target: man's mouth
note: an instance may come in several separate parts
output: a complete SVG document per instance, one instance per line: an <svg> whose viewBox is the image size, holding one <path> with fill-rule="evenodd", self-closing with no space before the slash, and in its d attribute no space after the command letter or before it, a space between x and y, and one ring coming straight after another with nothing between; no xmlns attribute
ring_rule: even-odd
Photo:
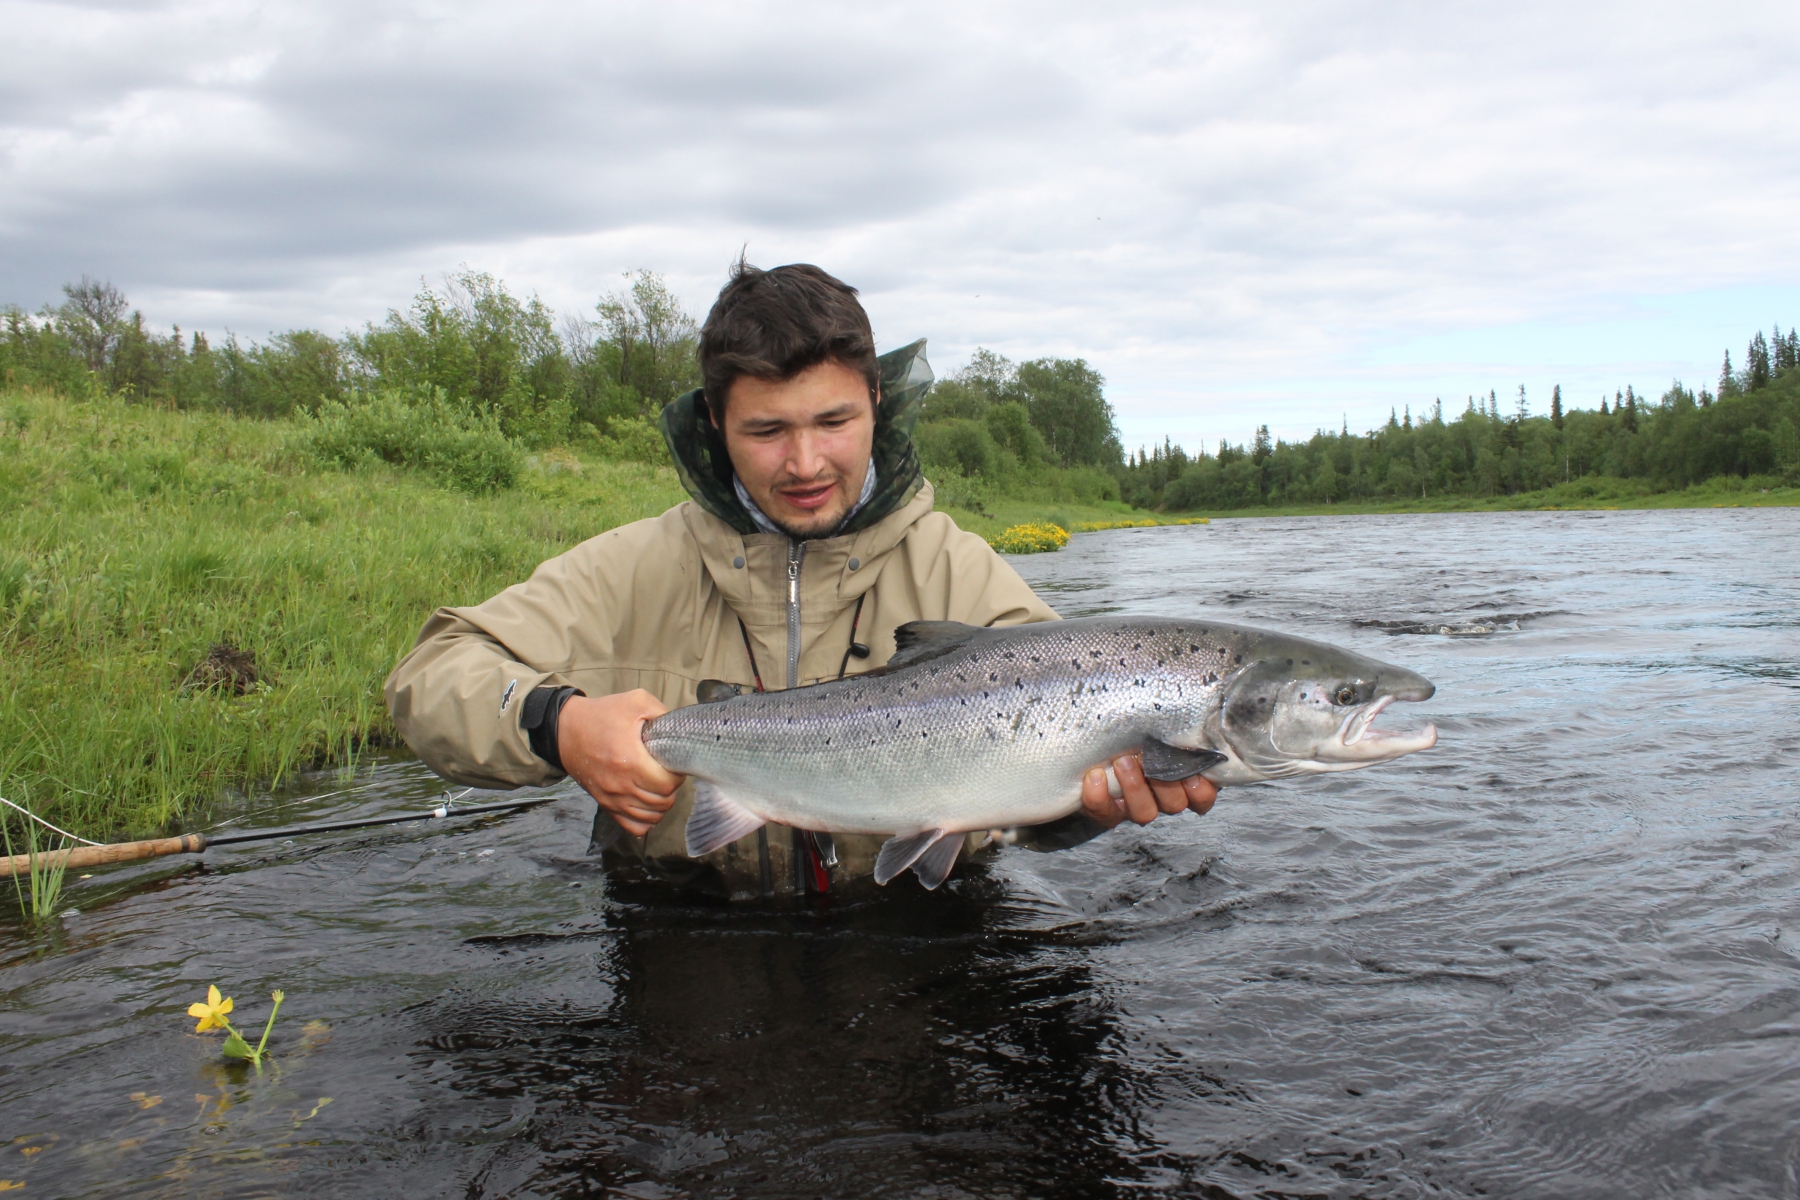
<svg viewBox="0 0 1800 1200"><path fill-rule="evenodd" d="M810 512L822 508L830 501L838 486L838 481L832 480L825 483L775 489L776 493L786 503L797 509Z"/></svg>

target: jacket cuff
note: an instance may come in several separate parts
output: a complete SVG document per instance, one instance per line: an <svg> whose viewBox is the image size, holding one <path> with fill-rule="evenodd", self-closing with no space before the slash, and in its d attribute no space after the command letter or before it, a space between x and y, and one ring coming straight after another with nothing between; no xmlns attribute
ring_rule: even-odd
<svg viewBox="0 0 1800 1200"><path fill-rule="evenodd" d="M520 728L527 733L531 751L560 774L567 775L560 758L558 739L558 721L561 709L570 697L586 694L575 687L545 687L536 687L526 698L520 710Z"/></svg>

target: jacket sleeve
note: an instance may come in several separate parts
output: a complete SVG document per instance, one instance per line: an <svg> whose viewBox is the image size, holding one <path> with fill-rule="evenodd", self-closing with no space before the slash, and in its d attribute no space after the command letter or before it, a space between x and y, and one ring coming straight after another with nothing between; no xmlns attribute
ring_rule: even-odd
<svg viewBox="0 0 1800 1200"><path fill-rule="evenodd" d="M385 696L396 727L409 746L438 774L460 784L497 788L542 785L562 776L534 753L519 720L527 697L538 686L574 686L590 693L620 689L591 668L614 660L615 631L631 621L632 587L661 582L643 579L634 565L646 559L644 542L658 542L657 517L604 533L539 566L529 579L476 606L439 608L426 623L416 643L386 681ZM667 607L667 596L643 597L651 608ZM666 564L667 553L652 557Z"/></svg>

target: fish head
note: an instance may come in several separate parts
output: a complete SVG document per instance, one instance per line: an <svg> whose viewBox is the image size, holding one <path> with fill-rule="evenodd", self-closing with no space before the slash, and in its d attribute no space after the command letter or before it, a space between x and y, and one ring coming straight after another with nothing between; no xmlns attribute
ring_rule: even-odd
<svg viewBox="0 0 1800 1200"><path fill-rule="evenodd" d="M1436 745L1437 731L1433 724L1412 732L1377 729L1373 723L1396 701L1423 701L1434 695L1434 684L1412 671L1323 644L1283 638L1258 648L1255 659L1236 675L1223 695L1219 714L1220 730L1237 758L1259 778L1348 770L1397 758Z"/></svg>

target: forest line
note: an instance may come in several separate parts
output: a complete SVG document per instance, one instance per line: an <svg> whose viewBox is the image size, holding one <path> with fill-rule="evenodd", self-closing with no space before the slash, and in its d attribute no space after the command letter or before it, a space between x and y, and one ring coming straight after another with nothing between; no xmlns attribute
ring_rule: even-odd
<svg viewBox="0 0 1800 1200"><path fill-rule="evenodd" d="M1627 386L1593 410L1565 406L1558 386L1545 413L1532 414L1522 387L1505 407L1494 389L1447 418L1440 400L1415 418L1409 406L1374 431L1320 430L1307 440L1276 440L1262 422L1247 441L1192 453L1172 443L1125 452L1101 374L1082 359L1041 358L1017 364L982 348L932 390L914 434L922 460L947 504L979 513L1008 497L1095 504L1110 501L1168 513L1272 506L1507 496L1583 481L1629 481L1642 492L1674 491L1723 477L1784 486L1800 481L1800 330L1752 336L1738 369L1727 354L1715 392L1674 382L1654 401ZM257 344L156 331L111 284L85 279L65 287L63 303L31 314L15 306L0 312L0 381L79 397L108 393L173 407L272 419L333 420L341 426L380 424L362 410L417 408L421 422L458 411L516 446L538 449L587 443L607 457L656 462L664 456L653 422L662 405L698 382L696 322L654 272L638 271L586 313L562 318L536 298L521 299L490 274L464 269L376 323L333 337L316 330L288 330Z"/></svg>

